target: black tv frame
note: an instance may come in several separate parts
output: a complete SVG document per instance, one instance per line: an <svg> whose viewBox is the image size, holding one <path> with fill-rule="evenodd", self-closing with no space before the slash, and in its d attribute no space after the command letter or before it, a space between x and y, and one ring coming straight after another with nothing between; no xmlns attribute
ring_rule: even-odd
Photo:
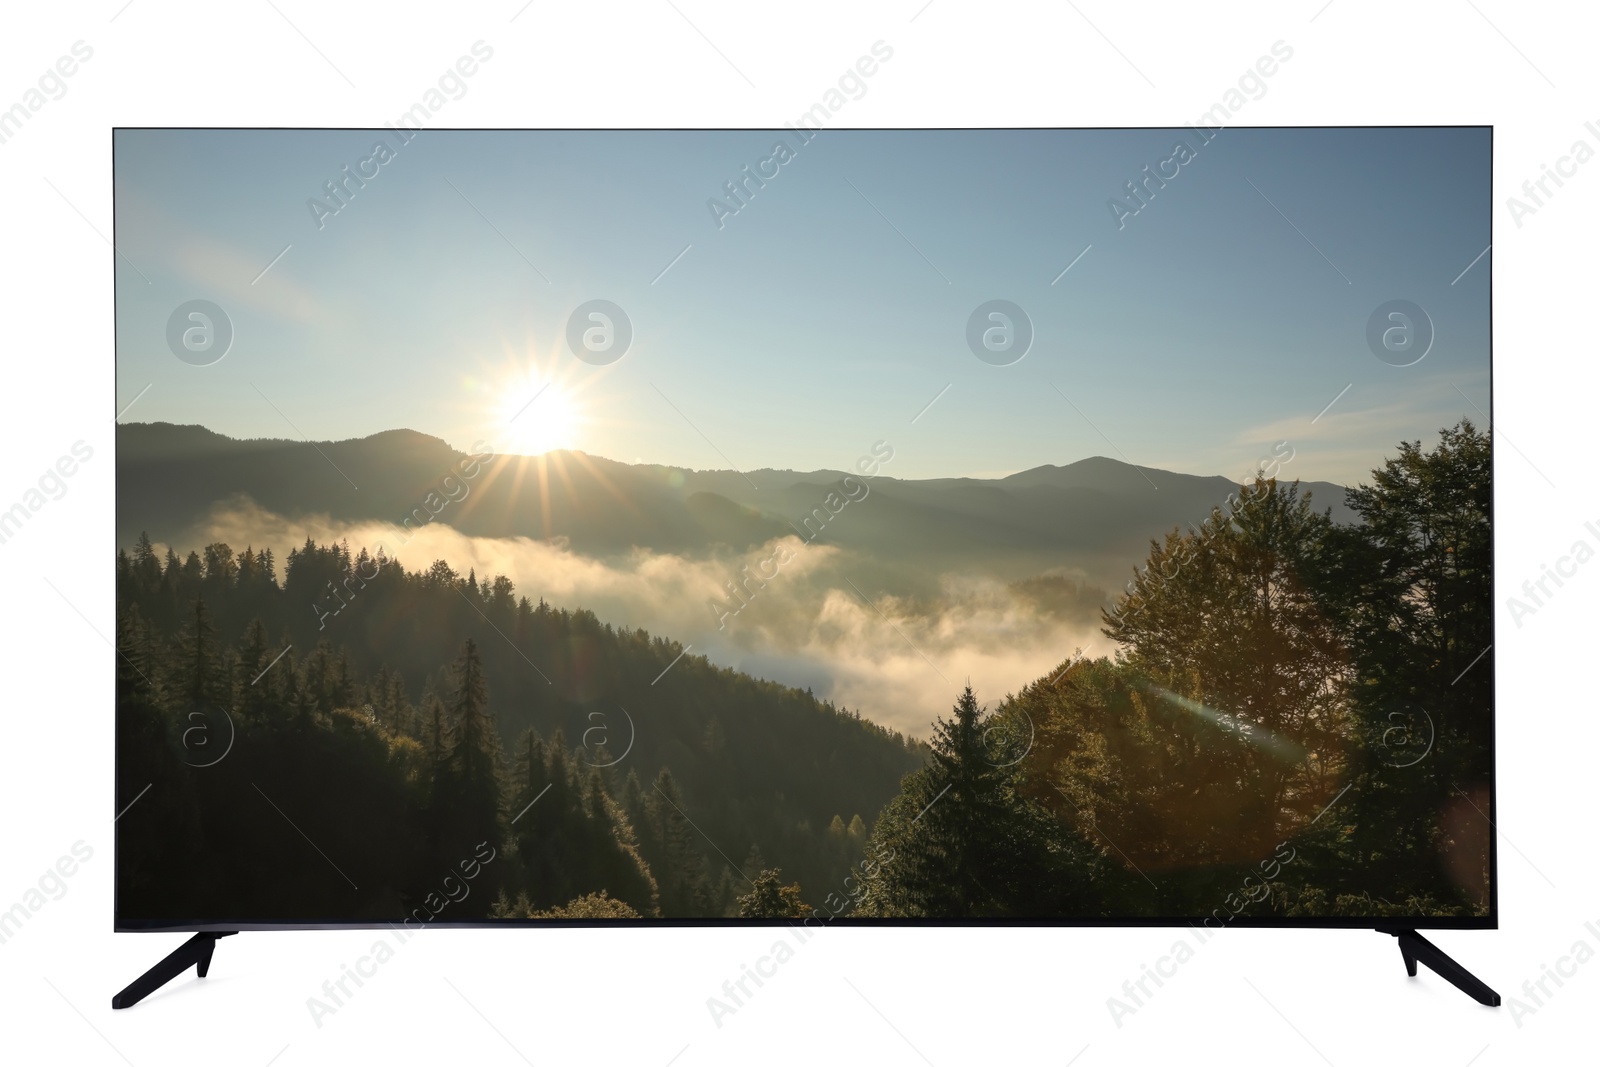
<svg viewBox="0 0 1600 1067"><path fill-rule="evenodd" d="M1487 916L1423 916L1294 918L1231 916L1219 929L1365 929L1396 937L1409 975L1415 977L1419 961L1486 1006L1500 1006L1501 996L1419 934L1419 930L1495 930L1499 928L1497 728L1498 691L1490 708L1489 907ZM216 939L245 931L334 930L393 930L408 922L321 920L274 921L210 919L128 920L115 910L119 852L113 841L113 933L192 933L190 940L113 998L113 1008L130 1007L192 966L205 978ZM830 917L821 924L855 927L974 928L1199 928L1214 916L944 918ZM597 920L569 919L437 920L417 928L482 929L573 928L799 927L805 920L720 918L647 918ZM842 127L847 132L986 132L1162 131L1182 126L1010 126L1002 127ZM1449 123L1432 125L1400 124L1348 126L1288 125L1220 127L1256 130L1297 130L1468 129L1489 131L1491 240L1494 232L1494 124ZM205 126L113 126L112 173L115 190L115 134L124 131L197 130L215 132L383 132L377 127L307 126L245 127ZM597 132L593 127L483 127L429 126L429 132L576 133ZM602 130L613 133L716 132L775 133L768 127L615 127ZM1489 285L1490 427L1495 399L1493 272L1491 261ZM1491 603L1495 603L1495 491L1491 483L1489 518ZM117 361L113 356L112 411L116 410ZM114 760L113 807L121 789ZM116 244L115 196L113 191L113 248ZM1499 624L1491 612L1491 638ZM117 333L113 301L113 350ZM113 253L113 291L117 286ZM113 478L113 508L118 489Z"/></svg>

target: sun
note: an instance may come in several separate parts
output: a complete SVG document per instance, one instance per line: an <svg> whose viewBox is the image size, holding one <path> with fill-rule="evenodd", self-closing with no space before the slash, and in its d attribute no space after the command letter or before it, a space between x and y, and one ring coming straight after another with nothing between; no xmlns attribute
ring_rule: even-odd
<svg viewBox="0 0 1600 1067"><path fill-rule="evenodd" d="M557 450L576 448L583 422L580 404L571 392L552 379L524 381L506 388L502 402L502 420L510 450L523 455L538 455Z"/></svg>

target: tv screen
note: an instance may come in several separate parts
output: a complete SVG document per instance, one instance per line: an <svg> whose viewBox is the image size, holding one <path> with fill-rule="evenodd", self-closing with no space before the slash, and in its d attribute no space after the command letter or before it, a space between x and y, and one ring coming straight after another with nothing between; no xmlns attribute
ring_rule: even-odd
<svg viewBox="0 0 1600 1067"><path fill-rule="evenodd" d="M1486 127L838 130L419 130L405 121L380 129L119 129L115 145L116 277L116 927L122 931L581 923L952 923L1486 927L1495 925L1491 569L1490 132Z"/></svg>

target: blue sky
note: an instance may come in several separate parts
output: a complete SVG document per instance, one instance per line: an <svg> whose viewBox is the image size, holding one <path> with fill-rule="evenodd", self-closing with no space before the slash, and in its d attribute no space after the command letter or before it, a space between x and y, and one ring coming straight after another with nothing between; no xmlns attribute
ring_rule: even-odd
<svg viewBox="0 0 1600 1067"><path fill-rule="evenodd" d="M123 420L199 423L231 436L342 439L407 426L465 448L480 438L507 452L571 446L614 459L703 467L847 468L879 438L895 445L895 477L989 476L1101 454L1188 473L1243 476L1282 439L1295 449L1284 475L1356 482L1403 438L1429 438L1442 426L1489 409L1489 255L1451 284L1490 242L1490 136L1488 130L1222 130L1208 143L1184 129L1135 131L824 131L804 145L793 132L420 132L407 144L385 131L121 131L116 134L117 405ZM1379 361L1364 340L1370 313L1393 298L1423 306L1437 333L1426 359L1405 368ZM193 367L167 350L167 317L189 299L212 300L230 315L236 340L219 363ZM966 346L967 317L991 298L1019 304L1036 331L1030 352L1009 367L984 364ZM630 351L606 367L578 361L564 339L572 309L596 297L621 305L634 327ZM783 139L795 154L720 229L707 202ZM383 139L394 153L320 228L307 203ZM1168 157L1181 139L1196 152L1121 228L1107 202Z"/></svg>

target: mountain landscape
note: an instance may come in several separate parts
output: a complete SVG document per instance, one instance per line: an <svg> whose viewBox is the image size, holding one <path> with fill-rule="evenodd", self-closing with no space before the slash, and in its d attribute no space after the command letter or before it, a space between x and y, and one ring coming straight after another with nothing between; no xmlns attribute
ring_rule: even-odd
<svg viewBox="0 0 1600 1067"><path fill-rule="evenodd" d="M1060 466L1041 466L1001 478L896 479L889 460L870 482L867 497L825 526L802 524L853 471L698 471L683 468L627 464L581 453L558 452L536 457L496 455L469 481L458 473L468 457L437 438L402 429L337 443L231 439L198 426L131 424L118 426L118 543L128 546L143 532L158 542L191 543L219 509L242 497L289 521L317 515L345 523L403 522L452 474L468 491L438 519L471 537L562 539L574 552L595 557L620 556L637 549L704 557L722 549L745 553L783 535L799 534L871 557L882 570L884 588L916 589L929 575L959 570L1015 581L1070 565L1097 584L1120 587L1153 538L1174 527L1196 526L1240 487L1233 479L1170 473L1097 456ZM1301 487L1339 523L1350 522L1343 486L1311 481Z"/></svg>
<svg viewBox="0 0 1600 1067"><path fill-rule="evenodd" d="M573 567L573 542L632 558L630 581L677 593L669 569L807 540L771 529L781 501L857 493L821 524L825 535L880 493L882 527L906 531L934 515L1043 544L1044 515L1074 494L1131 524L1126 477L1160 479L1148 493L1197 501L1214 483L1095 461L989 481L899 483L764 471L766 506L753 505L725 474L605 465L585 457L491 458L408 433L321 448L225 440L192 428L132 429L120 500L142 520L154 491L182 518L156 530L200 539L185 552L142 533L117 555L119 792L143 782L153 796L119 827L119 907L155 926L199 914L242 923L265 915L304 922L464 919L805 918L821 914L892 918L1241 914L1248 906L1285 915L1485 914L1489 844L1446 787L1466 781L1484 803L1492 670L1473 671L1487 637L1488 436L1463 422L1427 454L1411 443L1344 501L1355 521L1337 522L1300 486L1260 477L1192 530L1147 528L1147 564L1115 599L1048 571L1000 585L1019 620L997 642L1031 631L1048 670L990 657L1006 688L955 686L895 622L915 620L917 597L863 599L942 683L910 684L875 647L866 660L888 679L864 707L725 665L671 634L524 591L510 576L438 559L406 564L382 544L306 539L288 550L211 538L220 507L236 525L271 517L250 494L287 509L300 479L323 479L315 498L352 531L377 530L325 474L363 478L385 502L436 483L480 533L453 533L457 547L488 539L526 555L539 540L514 531L547 518L563 554L536 563ZM735 616L779 600L797 614L818 610L807 649L822 670L849 671L848 641L816 642L816 634L840 629L838 589L811 603L804 582L767 597L749 576ZM533 511L502 485L539 464L587 471L586 493L550 492ZM922 531L918 556L977 571L1004 568L1005 552ZM1061 644L1061 602L1090 614L1115 653L1086 656ZM822 588L873 554L870 536L836 548L811 575ZM624 549L595 516L630 517L657 545ZM645 489L646 508L588 501L617 482ZM1316 826L1350 779L1365 786L1340 820ZM981 659L989 645L966 635L935 651ZM285 830L314 824L322 866ZM1396 715L1407 739L1427 721L1426 749L1395 748ZM782 631L764 623L745 636L769 645ZM186 440L209 445L203 462L180 448Z"/></svg>
<svg viewBox="0 0 1600 1067"><path fill-rule="evenodd" d="M143 534L159 545L201 546L215 542L274 549L279 558L308 540L380 551L416 570L444 558L459 571L504 574L532 599L589 609L609 623L669 635L719 664L866 710L876 722L918 737L929 728L927 709L954 698L957 677L1002 694L1080 648L1105 647L1099 617L1159 536L1196 526L1240 489L1227 478L1176 474L1097 457L997 478L896 479L892 446L880 441L857 471L713 470L620 463L578 452L497 456L484 444L463 453L432 437L402 429L337 443L231 439L198 426L133 424L118 426L119 542L128 547ZM1302 488L1339 523L1351 521L1342 486L1314 482ZM325 592L301 608L308 613L338 607Z"/></svg>
<svg viewBox="0 0 1600 1067"><path fill-rule="evenodd" d="M505 834L495 826L500 798L491 792L483 839L496 850L519 838L521 862L534 866L535 847L546 858L521 891L543 908L604 888L642 913L719 913L733 902L739 876L717 855L715 841L758 869L764 857L811 885L840 880L864 845L866 823L925 756L925 746L804 692L716 667L667 637L607 625L588 611L527 602L506 579L457 574L442 562L420 574L333 546L302 545L280 560L214 543L188 562L159 560L147 540L118 562L119 678L124 691L123 757L164 787L125 832L150 837L134 854L160 864L203 866L211 875L173 885L133 880L124 897L143 914L198 914L219 880L238 883L229 900L242 916L293 907L295 916L389 917L463 857L443 855L477 831L453 823L460 797L440 806L463 726L510 771L506 818L527 811ZM310 874L286 900L248 874L266 855L296 869L297 844L254 789L300 820L323 812L317 839L353 882ZM333 584L342 587L350 607L322 622L304 607ZM570 856L614 839L617 824L633 827L606 851L612 867L580 869ZM653 871L624 885L612 878L616 862ZM456 670L465 655L479 689L463 689ZM515 888L502 863L484 883ZM178 729L160 726L164 702ZM486 915L490 892L468 914Z"/></svg>

